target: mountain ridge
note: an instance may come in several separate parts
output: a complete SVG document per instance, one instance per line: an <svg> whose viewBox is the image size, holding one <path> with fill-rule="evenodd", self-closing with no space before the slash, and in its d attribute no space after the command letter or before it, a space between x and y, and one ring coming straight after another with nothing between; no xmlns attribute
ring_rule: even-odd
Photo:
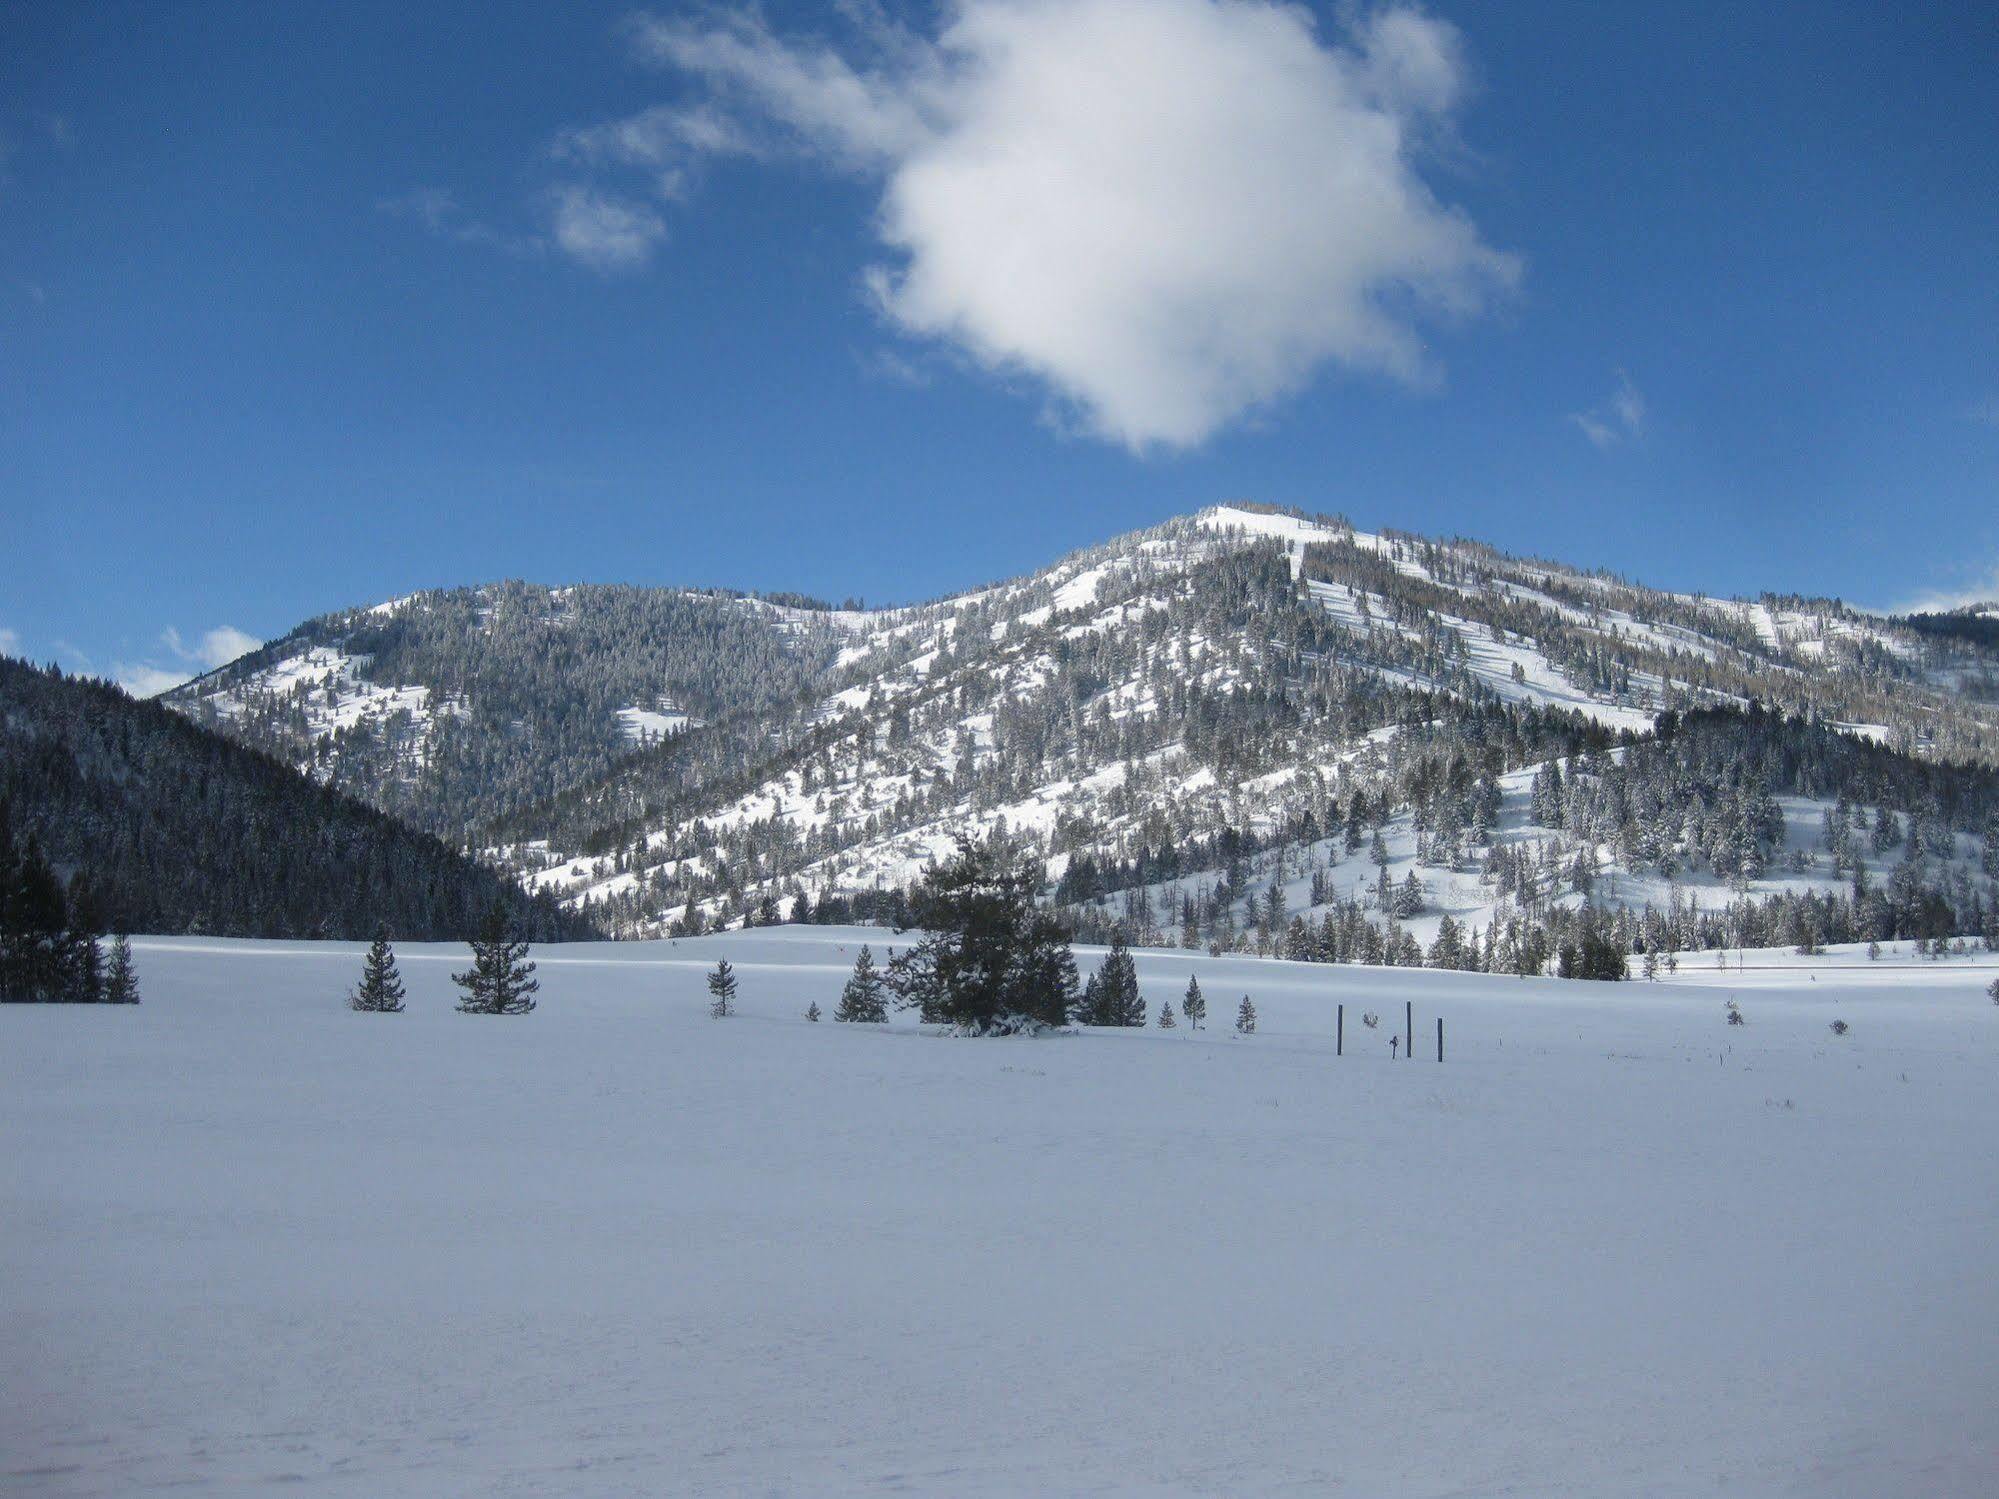
<svg viewBox="0 0 1999 1499"><path fill-rule="evenodd" d="M903 884L959 835L1002 828L1040 858L1059 889L1074 860L1126 861L1164 842L1216 847L1225 829L1261 843L1296 823L1301 804L1323 825L1328 800L1407 807L1406 764L1426 740L1498 732L1512 754L1607 751L1650 734L1659 714L1769 708L1875 740L1912 761L1999 766L1999 651L1827 600L1764 594L1752 602L1646 589L1605 570L1586 572L1460 539L1358 531L1349 521L1265 506L1216 506L1071 553L1043 570L915 605L873 611L770 604L745 595L534 584L439 592L323 618L344 621L445 612L451 650L429 662L408 642L401 658L379 648L381 634L310 627L171 696L175 705L329 777L415 784L437 741L473 765L533 757L517 741L584 746L454 824L494 863L625 931L796 910L799 895L858 894ZM550 679L523 717L500 711L526 699L512 683L440 666L476 623L519 644L604 640L615 659L567 655L605 680ZM655 737L632 736L634 715L665 714L659 696L699 684L701 703L675 699L682 720ZM645 622L654 631L636 648L607 619ZM484 725L492 743L450 746L461 725ZM1495 779L1531 772L1534 761L1487 767Z"/></svg>

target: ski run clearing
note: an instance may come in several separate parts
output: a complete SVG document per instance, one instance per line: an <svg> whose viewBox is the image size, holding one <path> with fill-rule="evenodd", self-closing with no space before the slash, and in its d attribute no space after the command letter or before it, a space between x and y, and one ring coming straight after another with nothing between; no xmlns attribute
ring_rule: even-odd
<svg viewBox="0 0 1999 1499"><path fill-rule="evenodd" d="M1136 960L1152 1015L1199 975L1210 1025L984 1042L826 1022L860 943L897 945L884 930L795 927L688 941L540 948L540 1010L520 1020L457 1015L449 979L463 948L403 947L410 1011L390 1017L346 1010L362 947L160 938L135 942L143 1006L0 1009L1 1492L31 1494L648 1495L1135 1494L1991 1496L1999 1488L1999 1010L1984 995L1999 959L1770 953L1688 955L1668 981L1604 985L1144 952ZM738 969L740 1016L710 1020L703 974L725 955ZM1389 1059L1413 1004L1416 1060ZM1245 992L1259 1014L1253 1037L1231 1030ZM1346 1056L1334 1056L1335 1004L1345 1003Z"/></svg>

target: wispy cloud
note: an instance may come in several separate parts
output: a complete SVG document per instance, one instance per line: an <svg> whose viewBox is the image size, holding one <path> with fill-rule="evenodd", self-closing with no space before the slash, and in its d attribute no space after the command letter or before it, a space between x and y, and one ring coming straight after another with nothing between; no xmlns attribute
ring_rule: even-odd
<svg viewBox="0 0 1999 1499"><path fill-rule="evenodd" d="M482 246L517 255L536 255L547 247L538 235L509 233L468 216L451 190L427 185L379 200L376 206L380 213L415 223L429 235L450 242Z"/></svg>
<svg viewBox="0 0 1999 1499"><path fill-rule="evenodd" d="M20 637L16 631L10 628L0 628L0 655L18 655L20 648Z"/></svg>
<svg viewBox="0 0 1999 1499"><path fill-rule="evenodd" d="M642 203L575 183L556 188L551 201L552 231L555 243L564 253L590 269L606 274L636 269L647 263L667 231L660 215Z"/></svg>
<svg viewBox="0 0 1999 1499"><path fill-rule="evenodd" d="M1424 386L1439 374L1420 324L1476 315L1518 281L1521 261L1488 246L1466 214L1439 201L1423 176L1424 161L1451 140L1470 74L1458 31L1410 5L1347 12L1340 26L1322 28L1304 7L1257 0L957 0L933 35L895 24L877 4L845 3L842 44L776 34L754 8L640 17L630 24L638 54L694 85L693 97L559 136L551 150L571 168L643 173L656 200L684 198L695 166L720 155L801 157L881 187L874 228L886 257L863 284L892 329L957 352L987 372L1040 385L1077 427L1134 449L1194 446L1303 386L1328 363ZM599 270L641 265L664 236L664 224L631 201L572 196L557 200L557 242Z"/></svg>
<svg viewBox="0 0 1999 1499"><path fill-rule="evenodd" d="M703 162L714 157L761 155L761 149L735 121L712 106L690 106L655 106L628 117L562 131L549 149L553 159L575 166L594 167L610 166L636 168L651 175L655 190L667 200L686 197Z"/></svg>
<svg viewBox="0 0 1999 1499"><path fill-rule="evenodd" d="M1944 612L1986 603L1999 609L1999 561L1982 568L1966 568L1959 575L1965 579L1961 584L1943 584L1919 592L1898 603L1885 607L1881 612L1896 614Z"/></svg>
<svg viewBox="0 0 1999 1499"><path fill-rule="evenodd" d="M169 626L158 639L174 664L163 664L159 657L138 661L119 661L113 664L111 678L135 697L152 697L176 687L201 673L221 667L262 645L259 639L232 626L224 625L208 630L192 642L185 641L178 630Z"/></svg>
<svg viewBox="0 0 1999 1499"><path fill-rule="evenodd" d="M1571 413L1569 418L1593 445L1602 450L1607 451L1625 442L1639 440L1644 436L1648 414L1645 399L1625 371L1618 370L1616 387L1603 402L1585 411Z"/></svg>

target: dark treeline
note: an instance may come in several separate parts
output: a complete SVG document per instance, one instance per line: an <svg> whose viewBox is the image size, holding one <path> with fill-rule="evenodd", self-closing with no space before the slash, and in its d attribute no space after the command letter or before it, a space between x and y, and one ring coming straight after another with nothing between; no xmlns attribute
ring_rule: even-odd
<svg viewBox="0 0 1999 1499"><path fill-rule="evenodd" d="M462 937L498 902L524 936L546 941L593 935L588 921L520 890L442 843L255 751L206 731L158 703L135 701L114 686L0 657L0 797L14 847L39 851L68 900L87 902L88 929L267 937L369 938L381 930L405 939Z"/></svg>

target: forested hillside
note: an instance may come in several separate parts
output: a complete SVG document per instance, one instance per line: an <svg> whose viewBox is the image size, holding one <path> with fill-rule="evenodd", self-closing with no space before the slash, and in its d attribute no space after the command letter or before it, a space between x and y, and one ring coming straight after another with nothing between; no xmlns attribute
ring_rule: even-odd
<svg viewBox="0 0 1999 1499"><path fill-rule="evenodd" d="M201 723L269 752L321 780L450 838L461 839L475 826L600 777L636 750L696 722L721 722L784 709L816 682L845 639L831 612L806 600L616 586L551 587L513 582L435 592L315 619L242 659L168 694L167 701Z"/></svg>
<svg viewBox="0 0 1999 1499"><path fill-rule="evenodd" d="M426 595L320 621L176 695L176 705L362 795L463 835L493 863L627 935L799 916L884 912L956 838L999 832L1039 864L1074 926L1230 949L1281 951L1305 927L1313 954L1455 962L1474 933L1483 962L1503 937L1554 958L1585 926L1632 950L1667 922L1696 942L1797 920L1771 902L1819 901L1807 926L1913 934L1980 920L1991 904L1991 771L1999 765L1999 655L1978 623L1877 617L1833 600L1771 594L1750 602L1663 591L1470 542L1361 531L1338 518L1229 505L1109 541L1031 575L930 604L880 611L663 590L495 588Z"/></svg>
<svg viewBox="0 0 1999 1499"><path fill-rule="evenodd" d="M520 931L539 940L591 934L584 918L533 897L437 840L253 750L203 730L160 704L134 701L117 687L0 657L0 809L12 846L39 849L69 891L85 900L97 930L254 936L361 938L380 930L405 938L461 938L499 900Z"/></svg>
<svg viewBox="0 0 1999 1499"><path fill-rule="evenodd" d="M1931 890L1961 880L1951 912L1982 921L1999 732L1990 654L1820 600L1719 601L1657 592L1464 544L1362 534L1338 521L1228 508L1082 552L1040 575L933 605L866 617L809 715L773 719L750 761L693 733L496 828L495 854L541 886L579 894L616 930L681 930L808 910L872 911L958 836L1001 830L1045 865L1050 894L1083 930L1277 951L1294 921L1346 930L1338 953L1400 962L1461 930L1541 929L1557 947L1584 905L1628 944L1651 909L1717 912L1778 897L1826 899L1857 875ZM1916 901L1904 899L1891 929L1913 936ZM1848 825L1857 810L1865 822L1856 858Z"/></svg>

